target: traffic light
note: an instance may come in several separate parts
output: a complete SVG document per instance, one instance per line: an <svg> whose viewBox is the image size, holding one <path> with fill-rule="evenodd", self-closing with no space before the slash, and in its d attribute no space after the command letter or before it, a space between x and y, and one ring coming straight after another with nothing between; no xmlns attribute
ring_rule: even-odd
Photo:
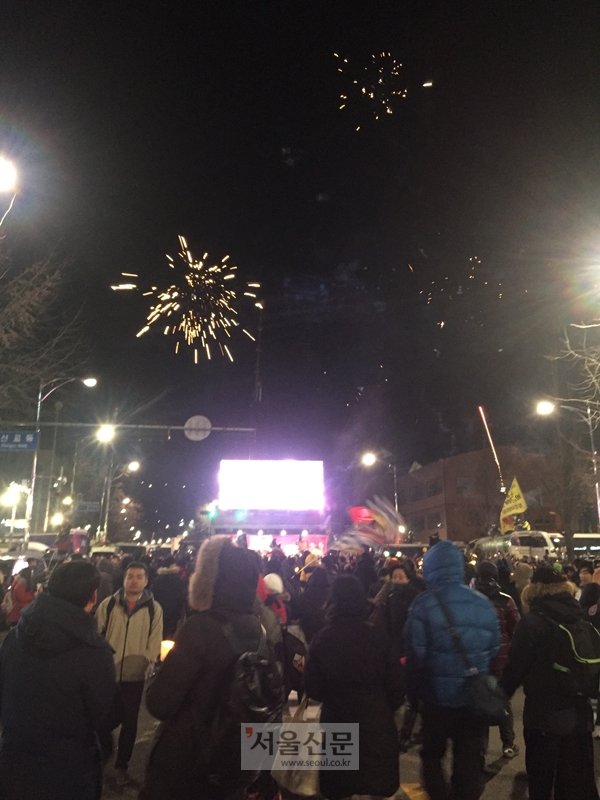
<svg viewBox="0 0 600 800"><path fill-rule="evenodd" d="M210 520L215 519L218 515L218 510L215 506L208 511L208 515L207 515Z"/></svg>
<svg viewBox="0 0 600 800"><path fill-rule="evenodd" d="M236 521L241 522L245 520L247 516L247 511L242 509L240 509L235 512L235 517Z"/></svg>

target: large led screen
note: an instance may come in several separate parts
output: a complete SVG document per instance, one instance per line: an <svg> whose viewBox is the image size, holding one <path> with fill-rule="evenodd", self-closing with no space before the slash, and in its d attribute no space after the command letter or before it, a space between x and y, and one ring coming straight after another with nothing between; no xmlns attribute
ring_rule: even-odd
<svg viewBox="0 0 600 800"><path fill-rule="evenodd" d="M224 460L220 463L219 482L219 507L223 510L241 509L295 511L324 510L323 461L267 460Z"/></svg>

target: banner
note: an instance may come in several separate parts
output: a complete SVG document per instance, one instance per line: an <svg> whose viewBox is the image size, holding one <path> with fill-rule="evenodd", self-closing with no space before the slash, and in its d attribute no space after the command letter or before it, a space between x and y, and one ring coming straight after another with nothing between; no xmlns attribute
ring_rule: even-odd
<svg viewBox="0 0 600 800"><path fill-rule="evenodd" d="M503 534L515 530L513 515L524 513L527 509L527 504L519 485L516 476L512 483L509 491L505 499L500 515L500 523L501 533Z"/></svg>

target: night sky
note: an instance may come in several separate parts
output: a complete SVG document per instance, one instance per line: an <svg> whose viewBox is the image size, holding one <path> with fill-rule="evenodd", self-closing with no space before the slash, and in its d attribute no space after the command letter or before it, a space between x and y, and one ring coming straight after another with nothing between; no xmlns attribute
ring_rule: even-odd
<svg viewBox="0 0 600 800"><path fill-rule="evenodd" d="M257 426L257 438L217 432L201 445L180 437L122 435L117 445L120 458L140 457L144 467L131 491L144 505L150 523L189 517L198 503L213 499L215 467L221 457L325 458L330 499L342 506L384 487L381 474L368 485L354 465L364 448L386 448L403 467L485 445L476 406L484 404L499 443L518 443L535 437L531 403L555 384L548 355L558 351L564 325L596 314L600 232L600 12L596 2L355 2L246 2L26 2L3 2L0 50L0 149L18 163L22 188L3 230L2 250L18 265L52 252L69 263L67 302L82 313L90 371L102 381L93 396L62 392L64 420L183 424L191 414L206 414L215 425ZM263 402L253 403L255 353L252 341L240 335L233 343L234 363L220 357L194 365L190 351L174 355L172 339L159 328L138 339L149 305L140 294L111 292L123 272L137 273L145 284L167 280L166 254L177 254L177 235L184 234L194 254L231 255L245 281L259 281L265 303L262 368ZM398 80L408 92L378 119L355 83L375 55L386 51L402 65ZM244 326L256 332L259 314L250 302L239 306ZM73 449L72 437L62 436L59 447L65 456Z"/></svg>

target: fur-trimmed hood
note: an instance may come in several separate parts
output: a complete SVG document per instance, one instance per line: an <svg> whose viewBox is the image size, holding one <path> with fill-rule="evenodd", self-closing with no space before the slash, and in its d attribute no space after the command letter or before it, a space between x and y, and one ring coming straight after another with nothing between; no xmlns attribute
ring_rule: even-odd
<svg viewBox="0 0 600 800"><path fill-rule="evenodd" d="M218 610L248 614L252 613L258 581L259 571L258 559L253 553L237 546L226 536L215 536L203 543L198 554L195 570L190 580L189 591L189 602L191 607L197 611Z"/></svg>
<svg viewBox="0 0 600 800"><path fill-rule="evenodd" d="M524 613L530 612L532 603L535 603L543 598L553 598L561 595L565 595L570 598L574 598L577 591L576 585L568 581L563 581L549 584L543 583L530 583L526 585L521 594L521 599Z"/></svg>

